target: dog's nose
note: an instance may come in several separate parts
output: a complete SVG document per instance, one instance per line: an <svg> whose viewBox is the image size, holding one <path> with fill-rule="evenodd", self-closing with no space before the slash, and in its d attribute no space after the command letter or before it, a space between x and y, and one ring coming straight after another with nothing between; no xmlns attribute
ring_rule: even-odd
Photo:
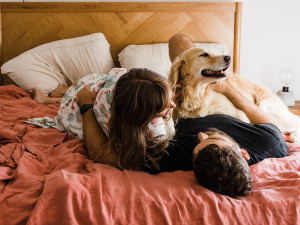
<svg viewBox="0 0 300 225"><path fill-rule="evenodd" d="M231 61L231 60L230 56L225 56L224 59L225 62L230 63Z"/></svg>

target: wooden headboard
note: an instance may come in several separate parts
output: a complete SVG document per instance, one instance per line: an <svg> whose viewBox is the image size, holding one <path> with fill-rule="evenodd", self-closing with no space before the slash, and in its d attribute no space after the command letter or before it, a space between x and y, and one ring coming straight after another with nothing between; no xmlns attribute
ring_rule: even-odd
<svg viewBox="0 0 300 225"><path fill-rule="evenodd" d="M72 2L49 2L47 3L0 3L1 10L0 19L0 39L0 46L1 50L0 59L2 64L27 50L42 44L57 40L76 37L93 33L99 32L103 33L110 44L113 58L116 65L119 65L117 56L128 44L140 44L163 43L168 42L169 38L176 33L182 33L187 35L195 42L213 42L224 43L230 48L230 54L233 58L233 62L230 69L237 74L239 71L241 19L242 2L194 2L190 3L178 2L83 2L76 3ZM13 82L7 76L1 76L1 84L5 85Z"/></svg>

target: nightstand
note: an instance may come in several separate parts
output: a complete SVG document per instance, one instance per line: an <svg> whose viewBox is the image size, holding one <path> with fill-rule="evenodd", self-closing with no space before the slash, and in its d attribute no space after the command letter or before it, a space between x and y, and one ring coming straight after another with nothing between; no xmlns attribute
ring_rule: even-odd
<svg viewBox="0 0 300 225"><path fill-rule="evenodd" d="M288 107L290 111L296 115L300 116L300 101L295 101L295 105L293 106Z"/></svg>

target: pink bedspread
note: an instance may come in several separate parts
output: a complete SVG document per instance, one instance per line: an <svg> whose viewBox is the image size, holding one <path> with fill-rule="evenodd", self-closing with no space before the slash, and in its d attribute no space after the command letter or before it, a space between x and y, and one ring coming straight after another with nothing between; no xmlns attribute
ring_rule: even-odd
<svg viewBox="0 0 300 225"><path fill-rule="evenodd" d="M142 172L122 171L107 165L93 163L87 158L83 142L71 136L54 129L44 129L35 127L21 122L29 118L46 116L55 117L59 105L40 105L33 101L29 94L17 87L11 86L0 87L0 224L101 224L191 224L252 224L293 225L300 224L300 145L290 144L289 156L281 159L267 159L255 165L251 166L253 187L250 196L235 199L213 193L197 184L192 171L186 172L180 171L152 175Z"/></svg>

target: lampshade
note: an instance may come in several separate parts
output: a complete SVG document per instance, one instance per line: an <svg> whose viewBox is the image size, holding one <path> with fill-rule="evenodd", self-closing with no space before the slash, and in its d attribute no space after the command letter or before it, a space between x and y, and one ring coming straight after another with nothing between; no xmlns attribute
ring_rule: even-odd
<svg viewBox="0 0 300 225"><path fill-rule="evenodd" d="M289 91L289 87L292 82L294 81L295 75L293 71L290 69L286 68L279 71L279 79L282 84L282 90L278 90L277 94L281 99L284 103L284 104L288 106L292 106L295 104L294 95L292 91Z"/></svg>
<svg viewBox="0 0 300 225"><path fill-rule="evenodd" d="M283 87L289 87L290 84L294 81L295 75L293 71L290 69L286 68L281 70L280 71L280 82L282 83Z"/></svg>

